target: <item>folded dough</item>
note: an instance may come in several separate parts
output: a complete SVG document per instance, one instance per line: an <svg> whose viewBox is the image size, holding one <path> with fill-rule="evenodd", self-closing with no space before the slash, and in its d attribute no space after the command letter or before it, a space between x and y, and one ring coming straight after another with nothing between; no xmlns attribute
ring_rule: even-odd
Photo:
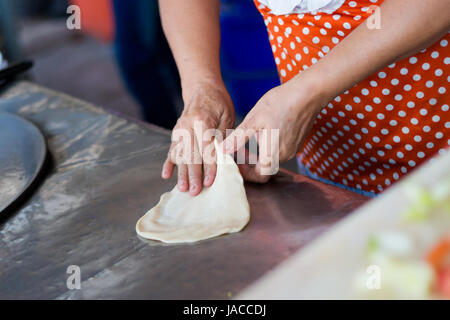
<svg viewBox="0 0 450 320"><path fill-rule="evenodd" d="M242 230L248 222L250 217L249 207L241 175L236 164L231 156L224 154L219 150L217 141L214 141L217 158L217 172L215 180L212 186L208 188L203 188L200 194L192 197L188 192L180 192L176 185L172 190L162 195L158 204L150 210L137 222L136 231L139 236L168 243L194 242L228 233L233 233Z"/></svg>

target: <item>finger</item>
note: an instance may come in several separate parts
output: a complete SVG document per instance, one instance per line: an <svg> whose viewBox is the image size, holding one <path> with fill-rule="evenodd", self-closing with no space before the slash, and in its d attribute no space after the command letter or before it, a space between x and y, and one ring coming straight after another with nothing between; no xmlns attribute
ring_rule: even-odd
<svg viewBox="0 0 450 320"><path fill-rule="evenodd" d="M258 160L255 167L255 172L261 175L273 175L272 170L274 163L275 159L274 157L276 150L273 150L272 145L272 141L269 140L268 130L264 129L257 132L258 147L259 146Z"/></svg>
<svg viewBox="0 0 450 320"><path fill-rule="evenodd" d="M202 176L202 156L199 149L199 145L196 134L193 131L191 137L193 138L191 142L191 147L190 151L191 153L187 159L189 159L188 166L189 188L190 194L194 196L199 194L202 188L202 184L201 180Z"/></svg>
<svg viewBox="0 0 450 320"><path fill-rule="evenodd" d="M272 176L268 175L261 175L258 170L256 166L249 165L245 164L241 164L243 165L238 165L240 173L245 181L253 182L258 183L263 183L267 182L270 178Z"/></svg>
<svg viewBox="0 0 450 320"><path fill-rule="evenodd" d="M256 165L252 165L249 161L252 155L250 151L244 148L246 164L238 164L239 169L243 178L247 181L259 183L263 183L267 182L270 178L272 172L271 170L272 164L271 153L260 149L260 153ZM258 141L262 142L261 136L259 133L258 137ZM263 147L264 148L268 147L265 144Z"/></svg>
<svg viewBox="0 0 450 320"><path fill-rule="evenodd" d="M215 179L217 165L215 148L214 143L214 136L205 135L203 142L202 140L203 146L202 150L203 172L204 175L203 180L203 184L206 188L212 185Z"/></svg>
<svg viewBox="0 0 450 320"><path fill-rule="evenodd" d="M218 166L214 165L205 164L203 170L204 168L204 177L203 184L205 187L209 187L214 183L217 169L217 167Z"/></svg>
<svg viewBox="0 0 450 320"><path fill-rule="evenodd" d="M225 154L231 154L242 148L255 133L257 131L253 128L248 128L245 124L241 124L223 141L221 146L219 146Z"/></svg>
<svg viewBox="0 0 450 320"><path fill-rule="evenodd" d="M169 152L168 150L167 160L165 160L173 164L174 166L178 164L178 156L181 150L180 149L180 144L178 143L173 142L170 147Z"/></svg>
<svg viewBox="0 0 450 320"><path fill-rule="evenodd" d="M267 182L272 174L271 167L272 169L272 160L270 156L263 153L258 154L258 160L256 165L249 165L248 168L245 168L245 179L252 182L263 183Z"/></svg>
<svg viewBox="0 0 450 320"><path fill-rule="evenodd" d="M171 143L168 153L167 158L164 163L162 169L161 175L163 179L168 179L172 176L173 172L176 162L176 153L177 143Z"/></svg>
<svg viewBox="0 0 450 320"><path fill-rule="evenodd" d="M168 179L172 176L175 165L171 162L169 158L167 158L164 163L163 166L162 170L162 174L161 174L163 179Z"/></svg>
<svg viewBox="0 0 450 320"><path fill-rule="evenodd" d="M188 167L189 187L189 191L191 195L195 196L199 194L202 188L202 184L201 180L202 174L202 165L198 164L189 164Z"/></svg>
<svg viewBox="0 0 450 320"><path fill-rule="evenodd" d="M214 182L217 170L216 154L215 151L214 144L215 143L211 142L204 148L203 161L203 167L204 175L203 184L206 188L207 187L211 186Z"/></svg>
<svg viewBox="0 0 450 320"><path fill-rule="evenodd" d="M254 166L254 170L257 175L261 177L260 179L262 180L266 180L264 179L265 177L267 182L270 178L270 176L274 175L276 172L277 171L273 171L272 163L270 159L267 159L265 163L260 161Z"/></svg>
<svg viewBox="0 0 450 320"><path fill-rule="evenodd" d="M183 192L184 192L188 191L189 187L188 178L188 169L186 164L179 163L178 165L177 163L178 177L178 189Z"/></svg>

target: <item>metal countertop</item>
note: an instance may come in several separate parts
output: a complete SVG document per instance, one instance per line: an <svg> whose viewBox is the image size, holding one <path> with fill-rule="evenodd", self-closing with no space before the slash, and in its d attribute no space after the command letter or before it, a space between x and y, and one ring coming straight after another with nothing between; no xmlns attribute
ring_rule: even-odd
<svg viewBox="0 0 450 320"><path fill-rule="evenodd" d="M160 170L170 143L169 132L154 126L127 119L68 96L25 82L19 82L0 92L0 110L17 114L32 122L44 133L49 149L48 161L39 181L25 200L0 220L0 299L95 299L99 298L140 299L227 299L229 292L234 296L351 211L366 201L365 197L283 170L266 185L246 184L246 190L251 210L251 222L242 232L187 245L172 245L140 239L135 232L135 223L146 211L157 203L161 194L174 186L175 180L165 181L160 178ZM66 272L69 265L78 265L81 271L81 289L68 290L66 281L69 276Z"/></svg>

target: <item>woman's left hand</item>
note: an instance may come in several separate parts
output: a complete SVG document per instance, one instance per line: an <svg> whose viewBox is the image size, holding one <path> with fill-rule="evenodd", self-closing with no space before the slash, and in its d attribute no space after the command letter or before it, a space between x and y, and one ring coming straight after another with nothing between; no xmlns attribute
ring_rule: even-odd
<svg viewBox="0 0 450 320"><path fill-rule="evenodd" d="M307 77L307 71L287 82L270 90L260 99L233 133L227 137L223 144L224 152L231 154L241 149L251 136L255 134L260 150L256 165L239 164L240 171L244 179L248 181L263 183L270 179L270 174L266 173L269 168L277 167L277 160L283 162L294 158L304 141L313 123L316 116L328 101L320 91L320 81L315 81ZM266 135L260 133L266 128L268 133L272 129L279 129L279 153L275 154L261 152L262 139L267 139Z"/></svg>

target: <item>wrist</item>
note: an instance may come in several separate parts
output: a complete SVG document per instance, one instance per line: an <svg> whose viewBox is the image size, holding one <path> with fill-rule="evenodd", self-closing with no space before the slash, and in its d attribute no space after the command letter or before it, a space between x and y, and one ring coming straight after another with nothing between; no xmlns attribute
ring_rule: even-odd
<svg viewBox="0 0 450 320"><path fill-rule="evenodd" d="M195 95L199 90L203 90L205 88L214 88L217 90L226 92L225 84L220 76L214 74L206 73L201 74L196 74L186 78L181 78L182 94L183 100L186 104L194 94Z"/></svg>
<svg viewBox="0 0 450 320"><path fill-rule="evenodd" d="M310 68L294 77L292 80L293 86L297 89L292 91L296 93L298 100L302 101L297 105L305 105L305 96L310 102L306 104L309 105L316 110L313 111L318 112L324 107L334 98L334 96L328 85L326 83L323 75L312 68Z"/></svg>

